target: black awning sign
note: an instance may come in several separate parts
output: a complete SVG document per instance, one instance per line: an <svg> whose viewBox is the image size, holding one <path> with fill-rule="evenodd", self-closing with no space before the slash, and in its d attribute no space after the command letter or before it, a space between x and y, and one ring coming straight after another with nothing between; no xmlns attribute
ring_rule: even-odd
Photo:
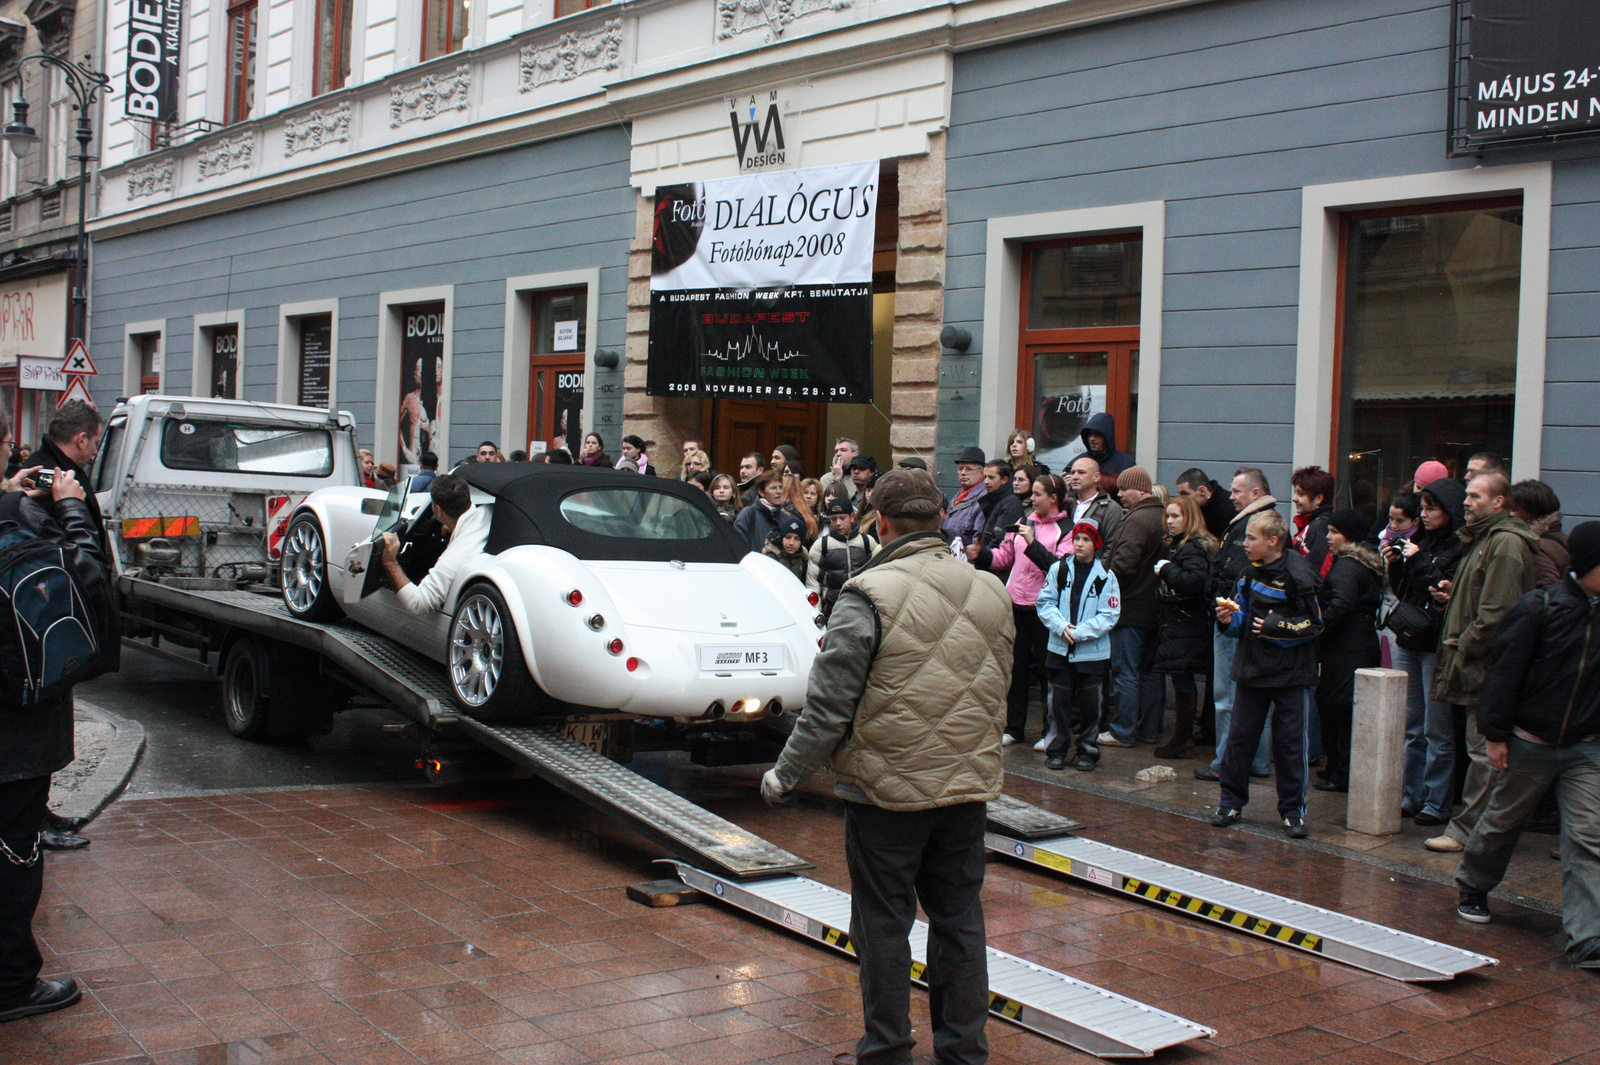
<svg viewBox="0 0 1600 1065"><path fill-rule="evenodd" d="M1467 149L1600 132L1600 20L1593 0L1471 0L1467 32L1464 84L1457 85L1458 104L1456 137Z"/></svg>

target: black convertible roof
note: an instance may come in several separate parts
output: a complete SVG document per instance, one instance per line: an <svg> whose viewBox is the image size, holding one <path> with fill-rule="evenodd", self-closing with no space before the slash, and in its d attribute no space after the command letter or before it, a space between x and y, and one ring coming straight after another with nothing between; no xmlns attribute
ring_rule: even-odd
<svg viewBox="0 0 1600 1065"><path fill-rule="evenodd" d="M565 550L581 559L736 563L750 547L717 512L709 497L697 487L672 480L624 472L609 468L537 463L466 463L451 471L473 487L496 498L486 550L492 554L523 544L545 544ZM603 488L662 494L681 499L707 517L714 532L710 536L690 539L624 538L597 535L574 526L561 514L560 502L575 492Z"/></svg>

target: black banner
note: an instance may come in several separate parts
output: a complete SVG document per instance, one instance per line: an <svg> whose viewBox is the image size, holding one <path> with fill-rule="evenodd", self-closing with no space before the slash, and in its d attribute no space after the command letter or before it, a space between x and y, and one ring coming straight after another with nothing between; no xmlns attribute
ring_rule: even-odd
<svg viewBox="0 0 1600 1065"><path fill-rule="evenodd" d="M125 116L156 122L176 123L180 121L179 106L179 87L182 45L182 0L132 0L127 41L127 69L124 97Z"/></svg>
<svg viewBox="0 0 1600 1065"><path fill-rule="evenodd" d="M238 399L238 325L229 325L216 328L212 334L212 362L213 398Z"/></svg>
<svg viewBox="0 0 1600 1065"><path fill-rule="evenodd" d="M399 413L399 465L414 467L423 451L438 451L437 436L443 387L442 355L444 303L405 307L403 313L405 328L401 349L402 377Z"/></svg>
<svg viewBox="0 0 1600 1065"><path fill-rule="evenodd" d="M1593 0L1471 0L1469 5L1458 0L1458 11L1470 11L1471 18L1459 24L1466 26L1464 81L1455 92L1462 106L1457 112L1456 147L1461 150L1600 132L1600 11Z"/></svg>
<svg viewBox="0 0 1600 1065"><path fill-rule="evenodd" d="M299 404L310 407L328 408L330 404L331 326L331 315L321 315L302 319L300 329L300 369Z"/></svg>

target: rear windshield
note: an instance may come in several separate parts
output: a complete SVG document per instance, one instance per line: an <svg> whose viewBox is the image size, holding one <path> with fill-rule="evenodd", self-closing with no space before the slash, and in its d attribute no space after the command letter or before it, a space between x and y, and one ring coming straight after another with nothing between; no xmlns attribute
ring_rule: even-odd
<svg viewBox="0 0 1600 1065"><path fill-rule="evenodd" d="M584 533L616 539L649 540L703 540L713 538L717 532L711 518L687 501L661 492L620 487L587 489L565 496L560 502L560 513L565 520Z"/></svg>
<svg viewBox="0 0 1600 1065"><path fill-rule="evenodd" d="M327 477L334 471L333 435L327 430L303 428L269 428L216 421L167 419L162 428L161 461L168 469L213 472L247 472L288 476Z"/></svg>

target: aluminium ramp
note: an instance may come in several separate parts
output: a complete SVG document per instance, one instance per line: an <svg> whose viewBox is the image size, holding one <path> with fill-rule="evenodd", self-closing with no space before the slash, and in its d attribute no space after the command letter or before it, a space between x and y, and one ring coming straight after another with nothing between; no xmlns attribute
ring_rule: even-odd
<svg viewBox="0 0 1600 1065"><path fill-rule="evenodd" d="M992 948L987 948L991 1013L1049 1038L1100 1057L1148 1057L1164 1048L1215 1035L1215 1030ZM791 875L736 885L683 863L673 862L680 878L688 885L824 945L854 955L848 934L851 903L850 894L806 878ZM910 935L913 981L923 985L927 954L927 924L917 920Z"/></svg>
<svg viewBox="0 0 1600 1065"><path fill-rule="evenodd" d="M1117 892L1121 892L1196 917L1388 977L1407 982L1444 981L1475 968L1498 965L1496 959L1145 856L1093 840L1068 836L1027 842L991 832L985 837L989 848Z"/></svg>
<svg viewBox="0 0 1600 1065"><path fill-rule="evenodd" d="M1003 793L987 803L987 822L1003 835L1027 840L1060 836L1082 829L1084 824Z"/></svg>
<svg viewBox="0 0 1600 1065"><path fill-rule="evenodd" d="M586 804L619 819L648 838L689 859L709 862L734 879L783 875L811 868L811 864L547 727L489 725L464 716L458 721L463 732Z"/></svg>

